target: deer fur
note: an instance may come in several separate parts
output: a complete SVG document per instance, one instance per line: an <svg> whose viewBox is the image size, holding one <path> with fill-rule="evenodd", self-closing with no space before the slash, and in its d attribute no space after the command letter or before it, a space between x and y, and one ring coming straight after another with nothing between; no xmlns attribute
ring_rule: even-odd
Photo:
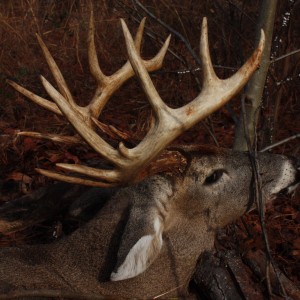
<svg viewBox="0 0 300 300"><path fill-rule="evenodd" d="M213 248L216 230L233 221L253 207L252 194L253 190L251 165L247 153L218 149L197 149L197 151L184 151L188 163L183 173L174 175L155 175L133 186L119 189L115 194L93 219L70 235L52 244L22 247L4 248L0 250L0 292L8 297L14 293L22 294L34 290L41 290L41 295L46 291L59 291L61 296L76 293L131 298L175 297L188 295L188 285L198 260L202 253ZM259 153L257 159L258 169L262 182L262 193L265 200L274 198L276 194L291 187L295 188L299 180L299 167L295 160L279 155Z"/></svg>

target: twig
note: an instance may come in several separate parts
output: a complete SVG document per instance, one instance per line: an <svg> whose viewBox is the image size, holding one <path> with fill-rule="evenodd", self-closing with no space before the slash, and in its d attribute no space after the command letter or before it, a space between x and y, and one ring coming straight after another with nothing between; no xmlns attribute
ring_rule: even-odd
<svg viewBox="0 0 300 300"><path fill-rule="evenodd" d="M142 4L137 0L135 0L135 3L148 15L155 20L165 28L179 38L185 45L198 65L201 65L201 62L199 57L192 48L190 44L184 37L184 36L160 19L158 18L152 13Z"/></svg>
<svg viewBox="0 0 300 300"><path fill-rule="evenodd" d="M259 151L261 152L265 152L278 146L285 143L289 142L291 140L298 138L300 138L300 133L296 134L292 136L275 143L266 147Z"/></svg>
<svg viewBox="0 0 300 300"><path fill-rule="evenodd" d="M202 71L202 68L198 67L190 69L189 68L185 69L172 70L168 71L157 71L154 73L161 73L159 72L167 73L171 73L182 74L198 72ZM226 66L218 65L213 64L214 69L225 69L223 70L227 69L228 70L235 71L239 68L234 67L230 67ZM176 57L174 54L174 53L170 52ZM178 60L179 58L182 63L182 61L179 57Z"/></svg>
<svg viewBox="0 0 300 300"><path fill-rule="evenodd" d="M259 218L263 234L263 236L267 250L267 266L270 261L270 254L268 245L269 245L265 228L264 216L264 210L262 194L261 189L261 179L260 175L258 171L257 158L257 152L252 150L251 142L249 133L249 129L247 125L248 123L245 105L245 100L246 96L244 93L241 100L241 107L243 118L242 117L243 122L245 138L249 154L249 157L252 169L252 184L255 192L253 201L255 200L256 204L259 214ZM269 295L273 294L272 293L269 277L267 270L266 271L266 275L267 287ZM255 145L255 143L252 144Z"/></svg>
<svg viewBox="0 0 300 300"><path fill-rule="evenodd" d="M30 2L27 0L27 3L31 12L32 15L37 28L37 31L40 36L41 34L41 33L37 18L32 6Z"/></svg>
<svg viewBox="0 0 300 300"><path fill-rule="evenodd" d="M163 42L161 38L159 36L159 41L156 33L152 31L150 33L150 29L148 28L147 27L147 31L144 33L152 39L157 42L161 45L163 45ZM177 59L182 63L186 65L186 63L184 59L177 54L169 47L168 50L169 54L170 53ZM138 19L133 17L133 18L139 25L140 21Z"/></svg>
<svg viewBox="0 0 300 300"><path fill-rule="evenodd" d="M257 155L257 151L253 150L251 144L249 133L249 130L247 125L248 123L245 106L245 94L243 94L241 101L241 108L243 116L243 122L245 138L246 139L249 155L250 162L252 167L253 181L253 186L255 190L254 196L259 214L259 218L261 226L264 241L266 249L266 278L269 295L271 298L272 294L269 269L270 271L270 264L272 265L277 279L284 298L288 299L287 295L281 280L275 263L272 256L269 242L267 232L265 221L265 213L264 209L262 193L261 178L260 174L258 170ZM252 145L256 145L256 139L257 135L255 130L255 140Z"/></svg>
<svg viewBox="0 0 300 300"><path fill-rule="evenodd" d="M229 1L230 5L232 5L236 10L240 12L242 16L244 16L250 21L251 21L252 24L256 24L256 20L253 19L250 15L246 13L244 9L242 9L235 3L234 2L236 1ZM220 7L221 6L218 2L218 6Z"/></svg>
<svg viewBox="0 0 300 300"><path fill-rule="evenodd" d="M2 23L10 29L13 33L17 35L19 39L23 41L24 44L28 44L27 43L19 32L17 32L17 30L7 22L6 22L5 18L1 12L0 13L0 23Z"/></svg>
<svg viewBox="0 0 300 300"><path fill-rule="evenodd" d="M185 285L183 283L182 285L176 286L176 287L169 290L161 294L154 296L153 299L157 299L162 297L166 297L166 295L178 289L183 286Z"/></svg>
<svg viewBox="0 0 300 300"><path fill-rule="evenodd" d="M277 58L272 60L273 61L270 61L271 64L276 62L280 60L293 55L300 52L300 49L299 49L292 51Z"/></svg>

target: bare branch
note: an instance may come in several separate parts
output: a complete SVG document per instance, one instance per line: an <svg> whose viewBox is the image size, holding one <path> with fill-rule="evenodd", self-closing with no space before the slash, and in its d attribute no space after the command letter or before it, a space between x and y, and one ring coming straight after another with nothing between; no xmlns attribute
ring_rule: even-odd
<svg viewBox="0 0 300 300"><path fill-rule="evenodd" d="M300 138L300 134L296 134L294 135L289 137L273 144L266 147L259 151L261 152L265 152L281 145L297 138Z"/></svg>

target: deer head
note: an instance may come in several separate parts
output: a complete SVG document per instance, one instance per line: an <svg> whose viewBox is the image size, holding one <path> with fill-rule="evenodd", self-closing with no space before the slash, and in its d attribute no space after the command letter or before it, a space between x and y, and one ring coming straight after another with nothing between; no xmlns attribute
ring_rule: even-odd
<svg viewBox="0 0 300 300"><path fill-rule="evenodd" d="M199 256L204 251L212 248L216 229L227 224L240 216L252 206L251 195L252 170L247 154L223 149L196 147L181 147L174 150L184 158L180 173L156 174L132 186L121 188L92 221L69 236L52 245L36 246L18 249L4 249L0 251L0 291L5 292L14 291L14 295L32 295L34 289L41 289L49 294L55 290L63 297L76 291L112 296L151 298L160 295L170 297L184 294ZM180 108L172 109L163 102L147 73L160 67L168 46L169 37L155 59L144 61L139 52L144 20L141 24L134 42L124 21L121 21L128 53L129 60L121 69L111 76L104 75L98 64L93 37L94 27L91 17L89 40L89 54L90 70L97 83L95 95L90 104L84 108L76 105L64 79L43 41L37 37L58 86L58 91L42 76L42 83L55 103L42 98L13 82L8 81L14 88L36 103L57 114L65 116L85 142L113 165L111 169L97 169L86 166L59 164L62 169L84 175L90 179L63 175L51 171L37 170L41 173L56 179L93 186L108 187L136 182L140 175L177 136L219 108L232 98L244 85L258 66L264 43L263 31L257 48L245 64L230 78L222 80L217 77L211 63L208 47L206 18L203 20L200 47L204 80L202 92L191 102ZM98 117L109 98L127 79L133 75L137 76L154 112L154 120L145 138L135 148L127 148L122 142L115 150L95 132ZM287 157L265 154L258 154L259 171L262 175L262 183L264 198L271 198L282 190L295 187L299 178L299 166ZM79 143L79 137L67 137L26 132L22 135L36 136L64 142ZM273 170L269 168L272 161Z"/></svg>
<svg viewBox="0 0 300 300"><path fill-rule="evenodd" d="M163 244L166 240L170 242L169 247L179 256L185 257L185 261L194 261L198 256L199 249L206 250L212 246L213 238L217 228L223 227L236 219L252 208L254 204L252 179L252 170L247 153L203 147L190 151L185 155L191 157L188 166L183 176L171 179L155 176L139 185L134 189L130 188L123 196L118 192L118 197L129 197L133 203L119 250L116 271L111 275L111 280L121 280L135 276L144 271L155 259L159 254ZM276 194L288 188L293 189L299 180L296 161L288 159L283 156L260 153L257 160L262 180L262 192L265 200L273 199ZM274 168L269 170L270 163Z"/></svg>

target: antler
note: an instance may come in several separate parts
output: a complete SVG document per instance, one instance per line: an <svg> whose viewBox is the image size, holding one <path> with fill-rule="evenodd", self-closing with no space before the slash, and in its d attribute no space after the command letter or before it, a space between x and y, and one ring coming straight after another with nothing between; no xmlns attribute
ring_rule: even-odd
<svg viewBox="0 0 300 300"><path fill-rule="evenodd" d="M94 23L93 10L91 10L89 26L88 45L88 56L90 71L96 82L97 86L94 96L90 103L85 107L81 107L76 105L69 89L55 61L40 36L37 34L37 39L58 87L57 93L61 94L57 97L62 97L71 105L73 110L77 112L77 118L81 118L90 128L94 128L94 123L98 118L107 102L116 90L130 78L134 75L134 72L129 61L128 61L117 71L113 75L109 76L104 75L100 68L97 56L94 38ZM63 115L62 111L57 104L47 100L35 94L14 82L10 80L6 80L12 87L37 104L59 115ZM161 68L170 40L170 35L155 57L149 60L141 60L148 71L154 71ZM46 138L57 142L78 143L83 142L76 137L64 137L50 134L44 135L34 132L20 132L19 135L25 135L40 138ZM145 22L145 17L140 24L134 42L137 52L140 53L141 45ZM43 85L50 85L42 75L41 77Z"/></svg>
<svg viewBox="0 0 300 300"><path fill-rule="evenodd" d="M59 174L54 172L38 169L40 173L58 180L96 186L112 186L133 181L141 171L147 167L154 158L158 156L160 152L183 132L222 106L232 98L246 83L259 65L261 55L264 45L264 32L261 30L261 37L257 48L244 65L230 78L223 80L218 78L214 71L209 53L207 29L207 21L204 17L202 25L202 32L200 42L200 53L202 64L204 81L201 93L191 102L181 108L173 109L167 106L161 99L150 78L148 71L153 69L156 64L145 61L140 57L139 48L141 38L139 33L134 41L124 21L121 21L130 63L135 73L139 79L142 87L154 111L154 119L148 132L145 137L136 147L129 149L121 142L116 150L99 136L95 132L86 118L91 120L98 117L109 97L115 90L114 86L119 86L133 73L128 62L120 70L110 77L106 77L100 69L95 52L94 43L90 35L89 58L91 71L98 83L97 91L92 101L87 107L83 108L76 106L60 72L43 42L40 43L48 63L55 77L59 91L54 88L45 78L41 77L43 85L48 93L58 106L44 99L42 103L47 103L47 105L40 104L40 97L30 94L30 92L13 83L14 87L32 100L56 113L63 113L83 139L98 153L114 165L114 169L98 169L76 164L56 164L62 169L84 175L93 179L91 180ZM168 46L170 37L169 36L163 47L157 56L160 64ZM118 83L113 82L116 77ZM77 117L79 112L81 117Z"/></svg>

